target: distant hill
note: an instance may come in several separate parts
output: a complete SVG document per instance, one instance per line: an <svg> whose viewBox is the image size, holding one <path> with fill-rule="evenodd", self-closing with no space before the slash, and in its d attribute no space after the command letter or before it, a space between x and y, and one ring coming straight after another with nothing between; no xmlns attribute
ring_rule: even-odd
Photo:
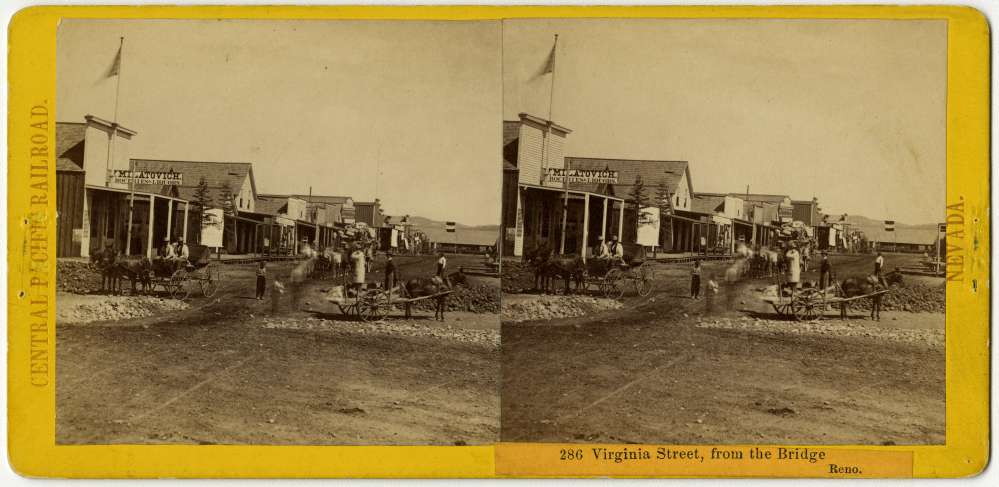
<svg viewBox="0 0 999 487"><path fill-rule="evenodd" d="M456 222L455 233L446 233L445 222L428 218L410 215L409 220L414 226L428 235L431 240L439 242L480 245L494 245L498 239L500 229L499 225L481 225L477 226L467 225Z"/></svg>

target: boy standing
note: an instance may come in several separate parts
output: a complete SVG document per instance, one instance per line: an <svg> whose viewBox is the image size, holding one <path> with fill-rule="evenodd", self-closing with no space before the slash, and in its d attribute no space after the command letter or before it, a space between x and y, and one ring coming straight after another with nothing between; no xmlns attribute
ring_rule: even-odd
<svg viewBox="0 0 999 487"><path fill-rule="evenodd" d="M700 281L701 273L701 268L699 260L695 260L693 268L691 272L691 298L696 300L700 298L699 294L701 285Z"/></svg>
<svg viewBox="0 0 999 487"><path fill-rule="evenodd" d="M261 300L264 298L266 281L266 261L260 261L258 268L256 271L256 299Z"/></svg>

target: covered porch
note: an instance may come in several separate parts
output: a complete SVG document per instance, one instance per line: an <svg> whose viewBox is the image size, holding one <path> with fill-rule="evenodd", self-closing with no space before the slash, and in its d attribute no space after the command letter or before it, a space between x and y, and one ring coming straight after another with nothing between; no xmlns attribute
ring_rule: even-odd
<svg viewBox="0 0 999 487"><path fill-rule="evenodd" d="M546 245L559 254L577 254L586 258L589 250L596 245L599 237L608 239L612 236L621 236L623 231L625 203L622 199L606 195L577 190L520 184L518 192L516 229L514 251L514 256L522 256L526 250Z"/></svg>
<svg viewBox="0 0 999 487"><path fill-rule="evenodd" d="M94 252L110 246L126 255L144 255L151 259L166 239L182 238L186 242L194 242L200 238L200 211L192 211L189 201L179 198L115 188L87 185L84 206L84 217L85 227L81 244L81 257L88 257Z"/></svg>

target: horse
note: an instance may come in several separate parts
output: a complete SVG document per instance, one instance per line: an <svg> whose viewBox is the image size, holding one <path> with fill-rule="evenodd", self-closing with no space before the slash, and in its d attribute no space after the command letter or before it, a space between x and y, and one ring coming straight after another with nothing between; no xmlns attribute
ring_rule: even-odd
<svg viewBox="0 0 999 487"><path fill-rule="evenodd" d="M316 257L316 270L320 273L322 278L327 278L331 272L333 278L337 278L346 273L346 268L344 262L343 254L332 247L326 247L321 254Z"/></svg>
<svg viewBox="0 0 999 487"><path fill-rule="evenodd" d="M535 268L535 288L544 293L548 293L554 279L559 278L564 279L565 283L564 291L566 295L570 294L570 281L575 282L577 292L583 289L586 275L586 266L581 257L577 256L555 256L549 246L540 245L527 257L529 263Z"/></svg>
<svg viewBox="0 0 999 487"><path fill-rule="evenodd" d="M90 262L101 275L101 292L115 294L118 289L119 274L115 264L118 255L110 245L106 249L95 252L90 255Z"/></svg>
<svg viewBox="0 0 999 487"><path fill-rule="evenodd" d="M862 278L848 278L840 282L839 286L842 293L842 297L847 298L858 296L862 296L884 290L893 285L901 284L902 280L902 273L897 269L883 276L885 283L880 282L876 276L872 275ZM880 321L880 312L883 294L879 294L872 297L871 319ZM841 319L846 319L849 308L849 302L845 301L841 303L840 312Z"/></svg>
<svg viewBox="0 0 999 487"><path fill-rule="evenodd" d="M152 280L150 276L152 271L152 263L150 259L144 256L127 256L117 255L115 262L115 269L119 276L126 278L130 281L131 289L133 295L137 293L136 283L140 283L142 288L142 292L148 292L152 286Z"/></svg>
<svg viewBox="0 0 999 487"><path fill-rule="evenodd" d="M404 287L407 297L414 298L435 295L452 289L452 284L448 278L442 278L438 276L428 278L417 278L411 279L405 282ZM435 320L444 321L444 315L446 308L446 301L447 295L442 295L435 298Z"/></svg>

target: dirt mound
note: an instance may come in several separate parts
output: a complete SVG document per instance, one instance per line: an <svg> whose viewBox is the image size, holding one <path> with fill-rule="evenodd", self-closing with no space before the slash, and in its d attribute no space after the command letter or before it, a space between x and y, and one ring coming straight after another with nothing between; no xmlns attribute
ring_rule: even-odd
<svg viewBox="0 0 999 487"><path fill-rule="evenodd" d="M945 285L930 285L918 283L905 283L901 285L892 286L891 291L882 301L882 310L889 311L924 312L945 313L946 298ZM872 303L871 299L862 299L851 302L850 309L865 310L870 310Z"/></svg>
<svg viewBox="0 0 999 487"><path fill-rule="evenodd" d="M183 301L147 296L135 296L75 295L59 294L57 298L57 322L61 324L70 323L86 323L98 321L115 321L148 316L165 312L188 309L189 305Z"/></svg>
<svg viewBox="0 0 999 487"><path fill-rule="evenodd" d="M79 261L57 260L56 270L57 272L57 291L69 292L79 294L88 294L92 292L100 290L101 282L101 276L97 270L88 262Z"/></svg>
<svg viewBox="0 0 999 487"><path fill-rule="evenodd" d="M393 336L404 337L423 337L469 343L498 349L500 339L499 330L487 330L459 328L450 326L432 325L410 321L392 320L373 322L343 321L309 317L310 318L263 318L263 328L280 329L289 329L328 333L339 335Z"/></svg>
<svg viewBox="0 0 999 487"><path fill-rule="evenodd" d="M935 347L944 345L944 329L916 329L881 327L866 320L815 320L808 322L799 322L742 317L743 318L717 318L698 320L696 326L702 328L715 328L740 330L770 334L785 334L842 337L856 337L919 344Z"/></svg>
<svg viewBox="0 0 999 487"><path fill-rule="evenodd" d="M504 261L503 263L501 276L503 293L520 293L534 288L534 270L528 265L522 262Z"/></svg>
<svg viewBox="0 0 999 487"><path fill-rule="evenodd" d="M500 313L500 292L498 287L478 284L456 286L454 292L448 296L447 305L447 311L465 311L477 313ZM435 304L433 300L423 300L414 304L414 308L429 311L434 310Z"/></svg>
<svg viewBox="0 0 999 487"><path fill-rule="evenodd" d="M553 319L580 316L600 311L621 308L622 304L616 300L583 296L522 295L506 297L503 301L501 320L512 323L536 320L549 320Z"/></svg>

